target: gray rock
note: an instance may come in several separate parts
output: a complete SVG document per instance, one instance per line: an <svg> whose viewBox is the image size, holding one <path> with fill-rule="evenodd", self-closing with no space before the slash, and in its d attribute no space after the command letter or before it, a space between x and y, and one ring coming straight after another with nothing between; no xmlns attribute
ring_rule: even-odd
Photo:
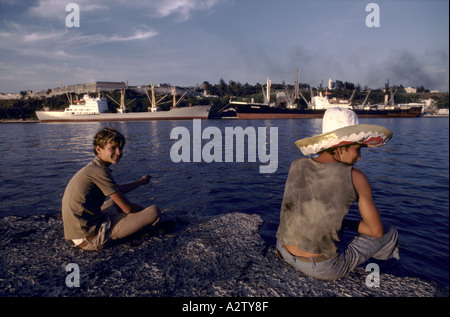
<svg viewBox="0 0 450 317"><path fill-rule="evenodd" d="M312 279L296 271L277 257L273 246L269 246L261 239L258 230L263 221L258 214L231 213L210 218L198 217L193 213L171 211L164 214L165 219L175 220L177 224L176 232L160 237L153 237L148 234L140 234L97 252L86 252L73 247L71 243L64 240L61 216L32 216L26 217L8 216L0 219L0 296L6 297L17 296L74 297L114 296L191 297L288 297L311 296L329 297L394 296L423 297L448 296L448 288L435 283L410 277L401 277L381 272L380 287L367 287L365 282L368 273L361 267L339 280L328 282ZM66 283L75 272L68 268L69 263L75 263L79 269L79 287L69 287Z"/></svg>

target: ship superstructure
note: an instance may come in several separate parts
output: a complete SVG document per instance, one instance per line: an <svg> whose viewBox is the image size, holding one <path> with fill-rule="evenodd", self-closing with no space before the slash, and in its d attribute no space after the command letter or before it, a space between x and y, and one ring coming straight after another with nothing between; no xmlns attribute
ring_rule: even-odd
<svg viewBox="0 0 450 317"><path fill-rule="evenodd" d="M175 87L171 88L174 96L173 100L173 104L170 110L166 111L160 110L157 106L160 101L165 98L165 96L156 102L153 85L150 85L151 97L147 90L147 95L150 101L151 107L149 107L148 112L128 112L126 108L125 99L125 89L121 90L120 102L115 101L112 97L108 96L114 102L119 105L117 112L111 112L108 107L107 99L99 97L91 98L88 94L84 95L82 99L73 101L69 96L69 106L63 111L50 111L44 108L44 111L35 111L40 122L79 122L102 121L136 121L159 120L205 119L208 118L211 106L199 106L177 107L184 95L177 101L175 96L176 94Z"/></svg>

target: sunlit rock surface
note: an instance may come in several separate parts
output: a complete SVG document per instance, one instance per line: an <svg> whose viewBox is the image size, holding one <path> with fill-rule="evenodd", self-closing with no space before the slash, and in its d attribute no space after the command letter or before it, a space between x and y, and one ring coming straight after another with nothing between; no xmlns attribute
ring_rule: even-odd
<svg viewBox="0 0 450 317"><path fill-rule="evenodd" d="M277 257L273 246L267 245L259 235L258 230L263 221L259 215L253 214L233 213L207 218L190 213L169 211L164 214L165 219L176 220L177 228L174 232L161 237L156 237L146 234L136 236L97 252L86 252L73 247L71 243L64 240L61 216L4 217L0 219L0 296L110 296L195 297L199 296L268 297L336 296L340 297L353 296L448 296L448 288L416 278L395 276L382 271L380 275L380 286L369 288L366 284L367 272L361 267L339 280L328 282L312 279L296 271ZM73 262L79 267L79 287L70 287L74 271L67 266Z"/></svg>

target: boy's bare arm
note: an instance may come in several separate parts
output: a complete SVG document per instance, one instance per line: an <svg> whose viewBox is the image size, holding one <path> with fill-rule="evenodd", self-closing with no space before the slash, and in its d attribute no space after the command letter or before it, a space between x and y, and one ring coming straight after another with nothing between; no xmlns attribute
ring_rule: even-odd
<svg viewBox="0 0 450 317"><path fill-rule="evenodd" d="M352 176L354 185L359 197L358 205L362 217L362 221L360 221L358 228L358 233L364 234L378 238L381 238L383 235L383 228L378 210L377 209L374 201L370 184L366 176L358 168L354 168L352 172Z"/></svg>

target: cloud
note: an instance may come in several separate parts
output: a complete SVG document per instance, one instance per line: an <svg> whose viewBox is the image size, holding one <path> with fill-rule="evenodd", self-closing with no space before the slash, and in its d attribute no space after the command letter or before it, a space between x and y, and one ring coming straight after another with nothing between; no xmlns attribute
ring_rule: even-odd
<svg viewBox="0 0 450 317"><path fill-rule="evenodd" d="M149 39L158 35L158 32L154 30L146 28L142 30L136 30L130 35L120 35L116 34L110 35L97 34L87 35L76 35L68 38L66 42L68 44L82 45L83 44L92 46L115 42L119 42L134 41L145 40Z"/></svg>
<svg viewBox="0 0 450 317"><path fill-rule="evenodd" d="M449 57L447 49L436 49L419 52L414 52L407 50L400 49L392 51L388 54L386 59L373 65L370 69L365 72L367 75L367 80L369 84L384 83L388 78L392 85L399 85L416 87L421 86L430 89L438 89L444 91L448 91L449 83L448 71L449 65ZM383 86L380 84L379 87Z"/></svg>
<svg viewBox="0 0 450 317"><path fill-rule="evenodd" d="M149 8L156 13L151 16L162 18L170 16L177 16L182 22L190 19L195 12L202 11L206 11L211 9L223 0L136 0L130 1L126 0L97 0L94 5L91 0L73 0L78 5L81 13L92 11L103 10L119 6L129 8L138 8L142 9ZM39 0L35 6L30 7L28 11L31 16L43 18L52 18L59 19L64 18L68 14L65 11L66 6L71 1L51 0Z"/></svg>
<svg viewBox="0 0 450 317"><path fill-rule="evenodd" d="M195 12L200 11L206 11L211 9L222 1L220 0L166 0L162 1L144 1L140 3L150 7L157 13L152 16L156 17L163 18L170 16L177 16L181 22L183 22L190 19Z"/></svg>
<svg viewBox="0 0 450 317"><path fill-rule="evenodd" d="M66 5L70 3L70 1L50 0L39 0L36 6L32 6L29 10L29 14L36 17L45 18L64 18L67 14L66 10ZM93 11L107 8L107 6L105 5L92 4L90 0L76 0L72 1L80 7L80 11L86 12L89 11Z"/></svg>
<svg viewBox="0 0 450 317"><path fill-rule="evenodd" d="M34 27L34 31L30 32L30 27L22 24L11 24L9 30L0 32L0 41L9 43L7 46L1 46L3 57L8 56L14 56L15 61L21 58L26 58L28 63L38 57L39 61L46 60L51 62L58 61L71 61L92 59L95 55L96 47L101 47L101 45L111 43L120 43L146 41L158 35L158 32L146 26L141 26L138 28L133 28L125 34L116 34L83 33L84 29L75 30L62 28L57 30L50 26Z"/></svg>
<svg viewBox="0 0 450 317"><path fill-rule="evenodd" d="M28 45L29 44L38 43L42 47L49 45L55 46L64 45L83 45L81 44L90 45L98 45L113 42L144 40L157 36L159 33L154 30L144 26L142 29L134 29L134 32L130 35L123 35L115 34L111 35L97 34L93 34L71 33L71 30L66 30L56 31L52 29L43 29L27 34L27 28L17 29L14 35L17 39L22 39L22 44ZM5 32L0 33L0 37L10 37L14 33ZM17 40L15 45L21 45Z"/></svg>
<svg viewBox="0 0 450 317"><path fill-rule="evenodd" d="M46 31L38 32L34 32L29 34L25 34L23 37L23 41L26 43L27 42L46 41L51 40L57 40L62 38L65 32L61 31L58 32L54 31L50 31Z"/></svg>
<svg viewBox="0 0 450 317"><path fill-rule="evenodd" d="M136 30L135 33L130 36L121 36L115 35L109 38L106 38L105 42L128 41L141 40L145 40L154 37L158 35L158 32L157 32L153 30L146 31Z"/></svg>

